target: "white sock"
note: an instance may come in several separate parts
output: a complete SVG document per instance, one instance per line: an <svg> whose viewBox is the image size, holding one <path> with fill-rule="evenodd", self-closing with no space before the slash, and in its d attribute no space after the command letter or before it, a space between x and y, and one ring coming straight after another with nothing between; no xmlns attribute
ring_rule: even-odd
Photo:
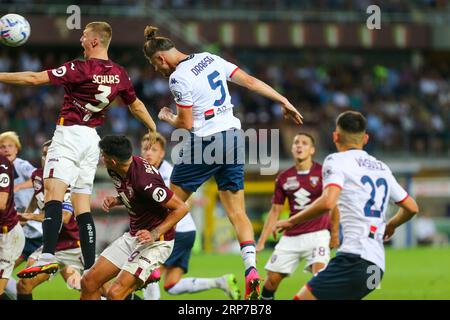
<svg viewBox="0 0 450 320"><path fill-rule="evenodd" d="M15 279L11 277L8 281L4 291L7 296L12 300L17 300L17 283Z"/></svg>
<svg viewBox="0 0 450 320"><path fill-rule="evenodd" d="M247 241L249 242L245 242L241 243L241 255L245 266L245 270L247 270L250 268L256 268L256 252L255 245L253 241Z"/></svg>
<svg viewBox="0 0 450 320"><path fill-rule="evenodd" d="M143 294L145 300L160 300L161 298L159 283L158 282L156 283L151 283L148 285L147 286L144 291Z"/></svg>
<svg viewBox="0 0 450 320"><path fill-rule="evenodd" d="M184 278L180 280L180 281L170 288L165 290L172 295L176 295L186 293L193 293L215 288L223 289L224 285L224 281L223 278Z"/></svg>
<svg viewBox="0 0 450 320"><path fill-rule="evenodd" d="M55 260L55 258L53 254L47 253L43 253L39 256L39 260L46 261L51 261Z"/></svg>

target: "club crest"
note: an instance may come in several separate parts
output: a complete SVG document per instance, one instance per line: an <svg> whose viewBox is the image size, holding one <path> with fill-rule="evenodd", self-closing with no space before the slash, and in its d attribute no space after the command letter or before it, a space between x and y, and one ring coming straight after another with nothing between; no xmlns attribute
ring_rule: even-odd
<svg viewBox="0 0 450 320"><path fill-rule="evenodd" d="M320 177L316 176L310 176L309 181L310 179L310 183L313 188L317 187L318 183L319 185Z"/></svg>

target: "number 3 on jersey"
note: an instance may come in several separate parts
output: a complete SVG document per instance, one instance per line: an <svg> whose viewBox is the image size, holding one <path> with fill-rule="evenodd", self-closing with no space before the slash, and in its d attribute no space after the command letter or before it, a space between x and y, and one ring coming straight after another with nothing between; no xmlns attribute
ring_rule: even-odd
<svg viewBox="0 0 450 320"><path fill-rule="evenodd" d="M215 71L213 72L207 76L210 86L213 90L215 90L219 87L220 87L221 97L219 100L215 100L214 102L214 106L220 106L224 103L226 96L225 89L222 80L215 81L216 78L220 76L219 72L217 71Z"/></svg>
<svg viewBox="0 0 450 320"><path fill-rule="evenodd" d="M371 188L370 199L366 203L364 209L364 213L366 217L380 218L382 212L383 212L387 196L388 190L388 186L386 180L382 178L377 179L375 184L369 176L366 175L361 178L361 183L364 185L369 184ZM379 210L372 209L373 206L376 205L376 193L382 185L384 188L384 194L381 205Z"/></svg>
<svg viewBox="0 0 450 320"><path fill-rule="evenodd" d="M99 104L95 106L89 103L85 105L85 108L92 112L98 112L100 111L107 106L110 102L108 98L108 97L111 93L111 87L104 85L99 85L97 90L101 92L97 94L95 94L95 99L96 99L101 102Z"/></svg>

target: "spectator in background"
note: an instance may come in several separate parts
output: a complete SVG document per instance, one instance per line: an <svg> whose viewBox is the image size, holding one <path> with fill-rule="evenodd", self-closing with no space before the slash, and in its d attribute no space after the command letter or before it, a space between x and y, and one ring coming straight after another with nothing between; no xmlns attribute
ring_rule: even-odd
<svg viewBox="0 0 450 320"><path fill-rule="evenodd" d="M434 245L443 245L448 244L448 236L445 234L439 233L433 220L426 211L421 214L421 215L416 218L415 223L415 228L417 240L418 244L423 246Z"/></svg>

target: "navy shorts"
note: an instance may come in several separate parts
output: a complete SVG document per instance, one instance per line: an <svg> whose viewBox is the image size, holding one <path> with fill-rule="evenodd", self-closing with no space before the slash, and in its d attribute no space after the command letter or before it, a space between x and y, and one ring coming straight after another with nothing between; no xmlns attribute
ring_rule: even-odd
<svg viewBox="0 0 450 320"><path fill-rule="evenodd" d="M171 182L185 190L194 192L205 182L211 177L214 176L219 190L230 190L235 191L244 189L244 176L245 144L243 130L231 129L206 137L198 137L191 133L190 139L182 146L178 160L174 166L171 178Z"/></svg>
<svg viewBox="0 0 450 320"><path fill-rule="evenodd" d="M190 231L186 232L176 232L175 235L174 247L172 252L168 259L163 263L167 267L179 267L183 269L186 274L188 271L188 267L191 251L195 241L196 231Z"/></svg>
<svg viewBox="0 0 450 320"><path fill-rule="evenodd" d="M361 299L374 290L381 281L383 275L383 271L373 263L363 259L358 255L347 253L338 253L335 258L331 259L326 268L316 274L306 285L315 297L320 300L354 300Z"/></svg>
<svg viewBox="0 0 450 320"><path fill-rule="evenodd" d="M43 241L42 237L38 238L25 238L25 245L23 250L21 256L22 259L27 260L31 254L35 252L38 248L42 246L43 242Z"/></svg>

